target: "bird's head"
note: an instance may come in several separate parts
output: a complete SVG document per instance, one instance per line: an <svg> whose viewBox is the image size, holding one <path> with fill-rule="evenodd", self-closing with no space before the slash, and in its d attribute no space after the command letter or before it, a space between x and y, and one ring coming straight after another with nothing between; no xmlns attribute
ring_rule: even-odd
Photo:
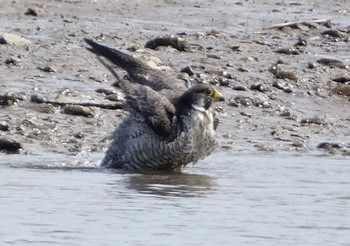
<svg viewBox="0 0 350 246"><path fill-rule="evenodd" d="M186 91L179 99L177 107L177 110L181 112L187 111L191 109L192 108L197 109L195 110L206 111L211 106L212 102L220 101L224 101L224 97L221 94L221 93L216 90L212 86L203 84L199 84L193 86Z"/></svg>

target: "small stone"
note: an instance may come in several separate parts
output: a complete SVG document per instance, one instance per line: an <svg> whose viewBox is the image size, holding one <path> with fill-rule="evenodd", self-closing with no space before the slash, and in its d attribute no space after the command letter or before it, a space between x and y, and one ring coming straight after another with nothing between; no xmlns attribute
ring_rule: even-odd
<svg viewBox="0 0 350 246"><path fill-rule="evenodd" d="M299 51L293 48L283 48L279 49L274 52L279 53L290 55L296 55L300 54Z"/></svg>
<svg viewBox="0 0 350 246"><path fill-rule="evenodd" d="M321 33L322 35L327 36L340 38L343 37L343 34L337 30L329 29L331 30L327 30Z"/></svg>
<svg viewBox="0 0 350 246"><path fill-rule="evenodd" d="M16 58L12 57L9 58L8 57L5 61L5 64L9 65L18 66L20 64L20 60Z"/></svg>
<svg viewBox="0 0 350 246"><path fill-rule="evenodd" d="M247 91L248 89L248 88L242 85L236 85L232 87L233 90L242 91Z"/></svg>
<svg viewBox="0 0 350 246"><path fill-rule="evenodd" d="M11 93L7 93L3 95L0 95L0 106L11 106L15 104L20 98L19 98L15 95Z"/></svg>
<svg viewBox="0 0 350 246"><path fill-rule="evenodd" d="M343 69L347 68L346 67L343 62L337 59L327 58L320 58L322 59L318 59L316 62L323 65L328 66L332 68L337 67Z"/></svg>
<svg viewBox="0 0 350 246"><path fill-rule="evenodd" d="M307 68L308 67L310 69L314 69L316 67L316 63L312 62L308 62Z"/></svg>
<svg viewBox="0 0 350 246"><path fill-rule="evenodd" d="M37 6L32 7L28 8L26 12L25 11L25 15L36 16L36 17L40 16L44 16L48 13L46 11L43 7Z"/></svg>
<svg viewBox="0 0 350 246"><path fill-rule="evenodd" d="M121 101L121 100L118 94L112 94L108 95L104 98L110 101L118 102Z"/></svg>
<svg viewBox="0 0 350 246"><path fill-rule="evenodd" d="M339 74L335 76L332 80L339 83L345 83L349 81L350 81L350 75L347 73L341 73L343 74Z"/></svg>
<svg viewBox="0 0 350 246"><path fill-rule="evenodd" d="M261 92L265 92L270 91L268 87L262 84L254 84L252 85L251 85L250 89L253 90Z"/></svg>
<svg viewBox="0 0 350 246"><path fill-rule="evenodd" d="M275 75L277 79L278 78L283 79L288 79L294 81L298 81L298 79L294 72L283 70L279 70L281 71L277 71Z"/></svg>
<svg viewBox="0 0 350 246"><path fill-rule="evenodd" d="M341 147L341 145L336 143L332 143L322 142L324 143L319 143L321 144L317 145L317 148L322 149L326 149L328 150L336 148L334 149L340 149Z"/></svg>
<svg viewBox="0 0 350 246"><path fill-rule="evenodd" d="M301 120L301 124L311 124L322 125L326 125L327 123L323 120L318 117L310 117L312 118L303 119Z"/></svg>
<svg viewBox="0 0 350 246"><path fill-rule="evenodd" d="M0 151L4 151L10 153L18 153L19 151L22 147L22 145L18 142L14 140L10 139L6 137L1 137L0 140Z"/></svg>
<svg viewBox="0 0 350 246"><path fill-rule="evenodd" d="M208 54L207 57L209 58L220 59L222 58L218 55L214 54Z"/></svg>
<svg viewBox="0 0 350 246"><path fill-rule="evenodd" d="M30 100L31 102L36 103L45 103L47 100L42 96L38 96L40 95L33 94L32 96L31 94Z"/></svg>
<svg viewBox="0 0 350 246"><path fill-rule="evenodd" d="M339 85L335 87L330 91L330 95L341 95L345 96L350 97L350 85L344 84L346 85Z"/></svg>
<svg viewBox="0 0 350 246"><path fill-rule="evenodd" d="M100 88L95 90L97 91L95 92L99 93L104 94L108 96L109 95L117 93L116 92L110 89Z"/></svg>
<svg viewBox="0 0 350 246"><path fill-rule="evenodd" d="M15 34L9 33L4 33L0 38L0 44L4 44L21 45L30 45L33 43L30 40L23 38Z"/></svg>
<svg viewBox="0 0 350 246"><path fill-rule="evenodd" d="M301 38L297 39L299 40L293 45L296 46L307 46L307 41L305 39Z"/></svg>
<svg viewBox="0 0 350 246"><path fill-rule="evenodd" d="M189 66L184 67L186 68L181 69L181 71L179 72L186 73L190 76L193 76L194 74L193 69Z"/></svg>
<svg viewBox="0 0 350 246"><path fill-rule="evenodd" d="M45 72L55 73L57 71L52 67L48 66L44 66L42 67L37 67L37 69L38 69Z"/></svg>
<svg viewBox="0 0 350 246"><path fill-rule="evenodd" d="M0 122L0 131L8 131L9 129L9 125L5 122Z"/></svg>
<svg viewBox="0 0 350 246"><path fill-rule="evenodd" d="M81 116L88 117L93 117L94 115L91 109L83 106L77 105L67 105L62 108L63 110L61 111L65 114Z"/></svg>
<svg viewBox="0 0 350 246"><path fill-rule="evenodd" d="M53 105L49 104L32 104L32 106L30 108L35 111L40 113L49 114L53 114L55 111L55 107Z"/></svg>

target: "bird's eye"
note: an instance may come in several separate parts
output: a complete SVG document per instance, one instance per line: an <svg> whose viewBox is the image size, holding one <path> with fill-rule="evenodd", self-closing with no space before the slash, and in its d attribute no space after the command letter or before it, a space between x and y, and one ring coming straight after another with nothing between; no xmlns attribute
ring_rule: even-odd
<svg viewBox="0 0 350 246"><path fill-rule="evenodd" d="M213 95L214 91L212 88L208 88L205 92L206 95L211 96Z"/></svg>

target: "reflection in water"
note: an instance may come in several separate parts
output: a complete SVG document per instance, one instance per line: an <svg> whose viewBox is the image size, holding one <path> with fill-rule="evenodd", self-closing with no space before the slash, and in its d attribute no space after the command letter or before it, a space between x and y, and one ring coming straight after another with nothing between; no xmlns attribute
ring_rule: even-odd
<svg viewBox="0 0 350 246"><path fill-rule="evenodd" d="M215 183L212 177L204 175L193 174L179 173L163 173L161 174L133 174L129 176L127 181L126 187L130 189L135 190L141 193L152 194L160 196L170 196L187 197L191 197L202 196L208 194L212 190Z"/></svg>

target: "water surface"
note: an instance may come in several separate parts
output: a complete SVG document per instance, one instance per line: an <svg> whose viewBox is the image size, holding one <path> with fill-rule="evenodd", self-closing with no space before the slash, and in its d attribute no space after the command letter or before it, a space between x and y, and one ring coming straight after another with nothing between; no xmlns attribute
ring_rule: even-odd
<svg viewBox="0 0 350 246"><path fill-rule="evenodd" d="M204 160L198 165L186 168L182 174L122 174L114 171L97 168L92 165L65 162L49 165L36 163L27 158L19 157L17 163L6 163L6 156L0 157L0 216L2 220L0 227L0 245L7 245L252 245L350 245L350 183L349 178L350 168L349 161L340 157L270 156L238 156L219 152Z"/></svg>

